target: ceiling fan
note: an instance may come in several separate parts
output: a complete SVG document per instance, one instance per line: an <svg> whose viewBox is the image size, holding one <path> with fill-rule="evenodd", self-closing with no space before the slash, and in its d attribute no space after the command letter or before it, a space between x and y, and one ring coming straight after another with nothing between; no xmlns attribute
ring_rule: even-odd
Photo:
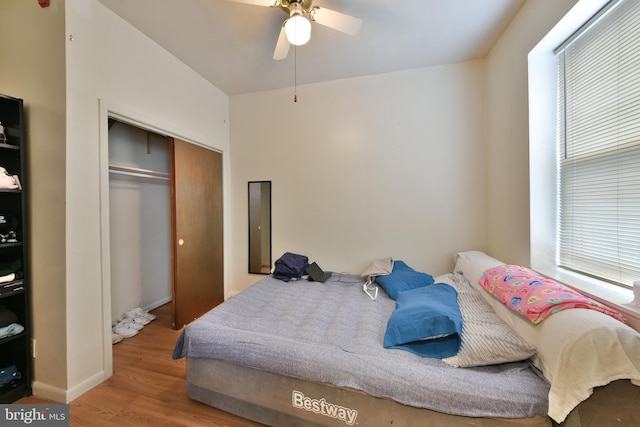
<svg viewBox="0 0 640 427"><path fill-rule="evenodd" d="M232 2L277 8L287 13L289 17L283 22L273 56L273 60L281 60L286 58L291 44L302 45L309 41L312 21L350 35L355 35L359 30L362 24L362 20L330 9L312 5L313 0L226 0Z"/></svg>

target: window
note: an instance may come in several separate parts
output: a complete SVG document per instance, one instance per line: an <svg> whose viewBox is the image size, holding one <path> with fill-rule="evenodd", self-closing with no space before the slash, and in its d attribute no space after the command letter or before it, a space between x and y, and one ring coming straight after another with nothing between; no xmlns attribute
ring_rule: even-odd
<svg viewBox="0 0 640 427"><path fill-rule="evenodd" d="M640 280L640 1L634 0L613 1L556 50L558 67L558 204L558 236L557 261L561 267L617 284L630 287L634 281Z"/></svg>

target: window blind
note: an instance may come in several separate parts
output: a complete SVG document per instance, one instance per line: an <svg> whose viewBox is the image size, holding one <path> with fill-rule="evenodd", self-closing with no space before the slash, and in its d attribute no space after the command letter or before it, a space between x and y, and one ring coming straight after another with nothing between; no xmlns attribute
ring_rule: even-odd
<svg viewBox="0 0 640 427"><path fill-rule="evenodd" d="M604 10L567 41L557 52L558 63L559 135L558 154L559 176L558 263L562 267L624 286L632 286L633 281L640 280L640 0L621 0Z"/></svg>

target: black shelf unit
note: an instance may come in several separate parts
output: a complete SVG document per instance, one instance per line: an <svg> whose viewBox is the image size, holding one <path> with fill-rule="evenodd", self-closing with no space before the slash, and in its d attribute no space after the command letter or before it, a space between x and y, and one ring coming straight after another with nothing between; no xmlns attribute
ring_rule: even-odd
<svg viewBox="0 0 640 427"><path fill-rule="evenodd" d="M4 135L0 135L0 167L4 168L10 176L17 176L20 188L8 188L5 184L0 186L0 317L5 322L16 323L24 328L21 332L16 333L20 328L12 327L11 334L3 333L0 339L0 371L6 371L15 366L20 376L9 383L0 385L0 404L12 403L25 396L31 395L32 371L30 294L27 220L26 143L24 125L24 111L23 100L0 94L0 123L4 129ZM0 328L5 328L9 325L0 324ZM6 182L7 177L0 177L5 179L0 182Z"/></svg>

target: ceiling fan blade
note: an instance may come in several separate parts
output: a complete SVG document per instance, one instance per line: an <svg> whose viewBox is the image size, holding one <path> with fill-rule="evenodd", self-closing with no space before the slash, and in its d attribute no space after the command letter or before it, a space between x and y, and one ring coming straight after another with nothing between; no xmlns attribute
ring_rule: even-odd
<svg viewBox="0 0 640 427"><path fill-rule="evenodd" d="M278 2L278 0L225 0L230 2L247 4L259 6L271 7L275 7Z"/></svg>
<svg viewBox="0 0 640 427"><path fill-rule="evenodd" d="M274 60L282 60L287 57L290 46L290 44L288 40L285 32L284 25L283 25L279 34L278 38L273 57Z"/></svg>
<svg viewBox="0 0 640 427"><path fill-rule="evenodd" d="M325 8L314 6L309 14L310 18L317 23L342 32L351 35L355 35L360 30L362 23L361 19Z"/></svg>

